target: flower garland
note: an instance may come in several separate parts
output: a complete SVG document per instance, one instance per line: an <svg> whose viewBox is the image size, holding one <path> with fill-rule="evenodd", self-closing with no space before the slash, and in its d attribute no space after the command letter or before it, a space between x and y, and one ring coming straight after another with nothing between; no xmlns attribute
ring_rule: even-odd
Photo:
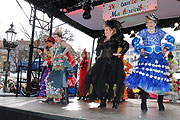
<svg viewBox="0 0 180 120"><path fill-rule="evenodd" d="M61 55L61 51L59 51L63 49L63 47L61 45L56 43L52 48L51 60L52 68L52 69L57 71L58 70L64 70L64 66L63 61L64 55Z"/></svg>

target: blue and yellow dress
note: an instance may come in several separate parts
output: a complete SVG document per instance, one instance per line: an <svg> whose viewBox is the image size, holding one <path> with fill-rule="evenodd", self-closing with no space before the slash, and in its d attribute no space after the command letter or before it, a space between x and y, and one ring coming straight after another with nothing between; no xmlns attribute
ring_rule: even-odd
<svg viewBox="0 0 180 120"><path fill-rule="evenodd" d="M133 39L132 44L134 48L134 52L138 54L140 54L140 49L143 47L146 53L145 55L140 55L140 56L138 60L138 64L132 74L128 76L124 82L130 89L136 88L140 88L147 92L149 92L157 94L162 95L166 92L170 91L171 87L168 82L169 81L168 77L167 77L169 73L167 71L168 67L168 63L164 56L161 54L162 47L169 47L168 51L173 51L174 49L174 43L175 39L171 36L169 35L165 32L160 29L156 29L154 33L152 33L148 32L148 29L144 29L139 32L137 36ZM168 43L161 44L161 42L164 38L167 42ZM141 39L143 42L143 44L140 44Z"/></svg>
<svg viewBox="0 0 180 120"><path fill-rule="evenodd" d="M66 57L63 55L61 56L60 54L66 49L62 47L61 44L57 44L57 42L51 49L51 63L52 67L48 77L47 76L46 85L46 93L49 99L50 98L55 98L57 99L62 98L63 90L64 87L68 88L67 79L71 77L72 77L73 69L69 62L68 62Z"/></svg>

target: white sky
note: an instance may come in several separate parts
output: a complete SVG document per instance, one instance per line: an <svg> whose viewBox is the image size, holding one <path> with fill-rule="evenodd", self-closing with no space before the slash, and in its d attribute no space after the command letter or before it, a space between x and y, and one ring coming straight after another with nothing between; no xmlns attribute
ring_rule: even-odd
<svg viewBox="0 0 180 120"><path fill-rule="evenodd" d="M0 17L1 15L0 22L0 39L6 38L6 36L5 31L9 29L11 23L13 22L15 31L17 32L16 39L22 39L20 38L27 39L20 30L22 30L22 25L27 29L30 35L31 35L32 26L30 25L28 20L23 12L16 1L17 0L1 0L0 9ZM91 52L92 48L93 38L92 38L76 29L66 24L62 26L60 26L64 29L70 29L74 35L75 42L71 43L70 43L76 51L79 47L82 49L86 48L88 52ZM173 31L173 29L169 28L165 28L167 29L162 29L164 30L168 33L175 37L176 41L176 42L180 42L180 31ZM29 4L23 0L18 0L24 10L28 16L29 18L30 14L30 9L31 11ZM62 23L61 21L57 20L55 20L53 25L56 26ZM128 41L130 44L132 39L129 38L129 35L125 35L127 41ZM37 28L36 29L37 31Z"/></svg>

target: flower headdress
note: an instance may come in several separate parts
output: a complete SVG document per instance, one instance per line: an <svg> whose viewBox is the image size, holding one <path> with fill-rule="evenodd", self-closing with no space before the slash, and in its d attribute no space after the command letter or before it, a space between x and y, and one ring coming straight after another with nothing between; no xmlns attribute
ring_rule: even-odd
<svg viewBox="0 0 180 120"><path fill-rule="evenodd" d="M61 29L57 28L56 27L55 33L54 31L53 35L59 35L57 36L62 37L62 33Z"/></svg>

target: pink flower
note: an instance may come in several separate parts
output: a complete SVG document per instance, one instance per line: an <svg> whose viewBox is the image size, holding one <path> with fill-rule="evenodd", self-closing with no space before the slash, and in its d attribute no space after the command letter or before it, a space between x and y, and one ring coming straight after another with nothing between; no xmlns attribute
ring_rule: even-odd
<svg viewBox="0 0 180 120"><path fill-rule="evenodd" d="M60 88L58 88L57 90L59 93L60 89Z"/></svg>
<svg viewBox="0 0 180 120"><path fill-rule="evenodd" d="M54 89L50 89L51 93L53 90Z"/></svg>
<svg viewBox="0 0 180 120"><path fill-rule="evenodd" d="M56 61L53 62L56 63Z"/></svg>
<svg viewBox="0 0 180 120"><path fill-rule="evenodd" d="M180 85L180 82L178 81L175 82L179 85Z"/></svg>
<svg viewBox="0 0 180 120"><path fill-rule="evenodd" d="M47 80L50 81L50 79Z"/></svg>
<svg viewBox="0 0 180 120"><path fill-rule="evenodd" d="M174 87L175 91L178 91L178 87L176 86Z"/></svg>
<svg viewBox="0 0 180 120"><path fill-rule="evenodd" d="M64 60L60 60L61 64L63 61Z"/></svg>

